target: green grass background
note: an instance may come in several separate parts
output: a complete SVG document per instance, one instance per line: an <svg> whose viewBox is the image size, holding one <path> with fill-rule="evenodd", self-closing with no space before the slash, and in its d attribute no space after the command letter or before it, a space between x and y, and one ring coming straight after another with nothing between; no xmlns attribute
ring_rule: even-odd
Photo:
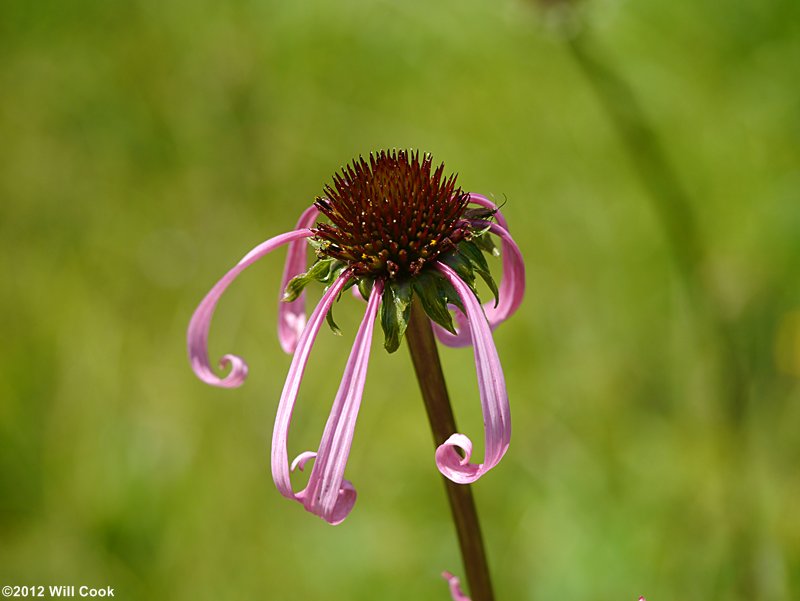
<svg viewBox="0 0 800 601"><path fill-rule="evenodd" d="M276 493L267 467L272 421L288 365L274 335L282 252L248 270L223 298L211 330L211 355L234 351L248 359L252 373L242 389L209 388L193 376L185 356L185 330L193 308L216 280L256 243L290 228L339 166L372 149L421 148L458 173L463 188L508 199L505 211L527 263L528 291L520 312L495 332L512 406L514 438L504 462L474 486L499 600L632 600L642 593L651 601L784 600L800 598L800 138L800 5L795 0L718 2L597 0L577 13L592 37L592 51L631 85L689 196L706 254L696 273L740 361L745 409L740 419L730 418L717 343L677 269L658 214L625 148L549 13L518 0L160 1L9 0L0 9L0 584L113 585L117 598L143 600L448 599L441 569L463 573L424 415L406 350L387 356L377 336L347 475L359 490L359 501L346 523L332 528ZM314 350L291 431L290 450L315 449L364 305L346 298L336 310L344 337L323 331ZM471 351L444 349L442 355L461 429L480 442L481 421Z"/></svg>

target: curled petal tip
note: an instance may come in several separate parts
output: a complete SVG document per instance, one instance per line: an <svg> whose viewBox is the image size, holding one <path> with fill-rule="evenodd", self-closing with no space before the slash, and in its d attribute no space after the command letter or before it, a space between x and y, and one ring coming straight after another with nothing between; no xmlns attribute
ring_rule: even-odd
<svg viewBox="0 0 800 601"><path fill-rule="evenodd" d="M293 472L298 469L303 472L305 466L307 462L315 458L317 454L316 452L307 451L298 455L292 462L290 467L290 471Z"/></svg>
<svg viewBox="0 0 800 601"><path fill-rule="evenodd" d="M508 449L511 432L510 413L506 388L502 369L492 337L490 325L475 295L453 270L442 262L436 267L451 283L462 301L473 348L484 423L485 457L483 463L477 464L470 463L472 448L471 440L463 434L455 434L437 448L435 458L437 466L443 475L454 482L461 484L472 483L497 464Z"/></svg>
<svg viewBox="0 0 800 601"><path fill-rule="evenodd" d="M214 373L209 361L207 345L210 323L220 297L241 272L260 258L282 245L308 238L311 234L311 230L295 230L271 238L255 247L217 282L197 307L190 321L187 333L187 349L191 366L198 378L210 385L227 388L240 386L246 378L248 369L244 360L239 356L228 354L221 358L220 365L224 368L230 366L231 372L226 376L221 378Z"/></svg>
<svg viewBox="0 0 800 601"><path fill-rule="evenodd" d="M437 448L435 455L435 461L440 472L449 479L459 484L467 484L477 481L484 472L479 466L470 464L472 452L472 442L467 436L460 434L455 434ZM462 453L457 452L459 448Z"/></svg>
<svg viewBox="0 0 800 601"><path fill-rule="evenodd" d="M230 371L227 376L223 379L220 385L231 388L242 386L248 375L248 365L242 357L232 354L226 354L219 361L220 367L224 370L230 367Z"/></svg>
<svg viewBox="0 0 800 601"><path fill-rule="evenodd" d="M329 512L321 512L310 504L309 499L309 488L305 489L296 495L296 499L302 503L307 511L321 518L331 525L334 526L341 524L349 515L354 507L357 499L357 492L351 482L345 479L340 487L331 511Z"/></svg>
<svg viewBox="0 0 800 601"><path fill-rule="evenodd" d="M218 377L200 357L192 356L191 361L192 369L200 380L209 385L224 388L235 388L241 386L247 378L248 372L248 365L244 359L236 355L230 354L226 354L220 359L219 364L220 368L224 371L230 367L230 371L225 377Z"/></svg>
<svg viewBox="0 0 800 601"><path fill-rule="evenodd" d="M345 479L341 488L340 488L336 502L330 518L324 518L332 525L338 525L346 519L352 510L357 499L357 492L352 484Z"/></svg>
<svg viewBox="0 0 800 601"><path fill-rule="evenodd" d="M439 456L439 448L443 456L450 453L457 459L459 465L467 465L471 459L473 445L471 440L465 435L456 433L450 436L437 450L437 463ZM455 452L455 447L462 451L462 456Z"/></svg>

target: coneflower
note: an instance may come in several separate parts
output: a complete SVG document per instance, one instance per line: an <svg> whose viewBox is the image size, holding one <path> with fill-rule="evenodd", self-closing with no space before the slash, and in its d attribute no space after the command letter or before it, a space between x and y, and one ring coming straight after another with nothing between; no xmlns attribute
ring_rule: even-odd
<svg viewBox="0 0 800 601"><path fill-rule="evenodd" d="M456 184L456 175L444 176L444 164L433 170L431 156L400 151L380 152L346 166L300 218L296 229L267 240L253 249L213 287L194 312L188 328L188 353L193 370L202 381L215 386L237 387L247 376L247 365L238 355L223 355L220 366L231 370L224 378L216 375L208 362L207 341L210 322L220 295L245 268L282 245L289 245L282 281L278 318L278 337L283 350L294 354L279 403L273 434L271 461L273 478L279 491L333 525L345 519L356 501L356 490L344 475L365 382L374 323L378 315L385 335L385 348L390 352L397 350L409 327L430 336L431 327L413 316L428 317L440 342L453 346L473 345L485 431L485 456L482 463L471 463L472 442L466 435L455 432L452 417L436 425L433 413L442 410L452 416L442 379L441 392L423 392L438 445L434 458L440 472L453 483L470 484L499 462L509 446L511 430L510 413L503 374L491 330L517 310L524 292L525 278L523 259L497 206L483 195L464 192ZM286 440L293 410L312 345L325 319L335 329L331 311L334 302L352 286L368 303L317 451L301 452L290 464ZM431 360L441 373L433 339L428 346L410 339L409 344L419 379ZM491 275L484 253L499 254L491 236L499 238L502 251L503 277L498 288ZM325 284L325 293L307 320L305 312L305 287L315 281ZM294 491L289 474L312 460L313 466L305 489ZM482 305L476 293L476 278L481 278L496 298ZM307 243L313 247L317 259L308 268ZM458 581L448 573L454 596Z"/></svg>

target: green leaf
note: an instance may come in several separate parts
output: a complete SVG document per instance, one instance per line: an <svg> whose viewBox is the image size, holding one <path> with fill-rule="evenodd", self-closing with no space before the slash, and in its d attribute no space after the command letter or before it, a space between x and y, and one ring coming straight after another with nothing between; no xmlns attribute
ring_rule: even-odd
<svg viewBox="0 0 800 601"><path fill-rule="evenodd" d="M490 271L486 260L482 252L477 245L469 241L464 241L458 244L459 252L471 263L472 267L483 279L495 297L495 308L499 301L499 291Z"/></svg>
<svg viewBox="0 0 800 601"><path fill-rule="evenodd" d="M413 296L413 291L410 281L406 280L402 281L392 280L386 283L383 295L381 307L381 324L384 331L385 339L384 346L389 353L395 352L399 347L403 336L407 328L410 312L410 307Z"/></svg>
<svg viewBox="0 0 800 601"><path fill-rule="evenodd" d="M454 334L457 333L454 327L451 314L447 307L448 301L448 291L443 284L450 284L440 275L431 271L424 271L415 278L413 284L414 291L418 296L427 315L435 322Z"/></svg>

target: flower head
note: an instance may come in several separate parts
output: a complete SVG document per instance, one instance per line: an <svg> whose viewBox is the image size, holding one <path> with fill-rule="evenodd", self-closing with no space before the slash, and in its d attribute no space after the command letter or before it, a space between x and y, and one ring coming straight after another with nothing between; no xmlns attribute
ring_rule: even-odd
<svg viewBox="0 0 800 601"><path fill-rule="evenodd" d="M497 206L484 196L463 192L456 184L456 175L445 177L443 164L433 170L431 156L402 151L378 152L347 166L301 216L295 230L273 237L255 247L212 288L193 314L188 331L188 353L193 370L202 381L215 386L237 387L246 379L247 365L242 358L228 354L219 361L222 368L231 367L226 377L216 376L208 360L207 341L211 319L221 294L245 268L282 245L288 245L278 312L278 337L283 350L293 355L278 407L273 434L271 461L273 478L279 491L330 523L338 524L352 511L357 491L344 477L367 372L374 323L379 316L388 351L398 349L408 323L411 302L419 302L433 323L440 341L450 346L473 346L485 427L485 458L481 464L471 463L472 442L465 434L455 433L436 450L435 461L441 473L457 483L471 483L500 461L510 442L510 416L504 376L490 331L517 310L524 292L525 276L521 255ZM287 446L289 425L311 349L324 321L335 327L330 310L345 290L353 286L368 303L317 451L304 451L289 463ZM500 254L491 237L499 238L503 260L503 279L496 286L483 253ZM307 319L305 311L305 288L315 280L326 287L321 299ZM293 490L290 473L314 460L306 488ZM481 305L476 292L476 277L482 278L496 299ZM315 249L316 259L310 268L307 263L307 244Z"/></svg>

